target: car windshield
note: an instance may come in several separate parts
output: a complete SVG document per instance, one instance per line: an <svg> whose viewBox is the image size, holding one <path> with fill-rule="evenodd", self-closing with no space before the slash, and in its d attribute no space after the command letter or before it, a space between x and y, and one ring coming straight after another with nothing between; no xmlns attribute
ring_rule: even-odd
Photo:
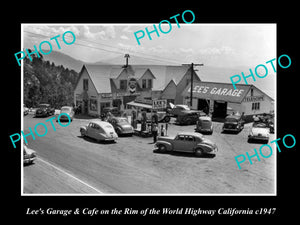
<svg viewBox="0 0 300 225"><path fill-rule="evenodd" d="M71 112L71 108L68 107L64 107L61 109L61 113L66 113Z"/></svg>
<svg viewBox="0 0 300 225"><path fill-rule="evenodd" d="M226 122L237 122L237 119L235 118L226 118Z"/></svg>
<svg viewBox="0 0 300 225"><path fill-rule="evenodd" d="M253 127L262 128L267 128L267 125L264 123L255 123L254 122Z"/></svg>
<svg viewBox="0 0 300 225"><path fill-rule="evenodd" d="M45 108L49 106L46 104L41 104L37 106L39 107L37 108Z"/></svg>

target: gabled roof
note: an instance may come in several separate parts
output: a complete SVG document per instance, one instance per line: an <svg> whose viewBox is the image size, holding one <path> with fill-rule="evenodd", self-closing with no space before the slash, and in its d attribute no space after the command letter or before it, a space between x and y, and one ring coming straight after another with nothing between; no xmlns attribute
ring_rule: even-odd
<svg viewBox="0 0 300 225"><path fill-rule="evenodd" d="M87 71L98 93L111 93L110 75L112 68L112 66L110 65L85 65L82 67L86 68Z"/></svg>
<svg viewBox="0 0 300 225"><path fill-rule="evenodd" d="M118 78L120 74L121 74L124 69L125 68L119 67L112 67L110 73L110 78L114 78L112 79Z"/></svg>
<svg viewBox="0 0 300 225"><path fill-rule="evenodd" d="M169 84L172 79L176 85L180 82L183 77L188 71L189 67L185 66L177 66L155 65L129 65L130 69L134 72L134 77L139 80L145 73L148 69L154 77L153 84L153 90L162 90ZM117 79L124 69L123 65L99 65L85 64L82 69L80 73L81 74L84 68L87 70L88 74L98 93L111 93L112 91L110 79ZM200 79L199 75L196 72L196 76Z"/></svg>
<svg viewBox="0 0 300 225"><path fill-rule="evenodd" d="M138 81L146 72L148 69L150 72L154 79L156 79L156 78L151 71L152 70L149 70L149 68L135 68L134 72L134 76Z"/></svg>

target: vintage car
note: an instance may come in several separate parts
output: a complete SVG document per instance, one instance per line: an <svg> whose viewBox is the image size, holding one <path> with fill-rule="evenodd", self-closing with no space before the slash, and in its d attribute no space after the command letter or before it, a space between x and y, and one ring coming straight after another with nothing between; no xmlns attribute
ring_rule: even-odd
<svg viewBox="0 0 300 225"><path fill-rule="evenodd" d="M121 114L120 110L116 107L107 107L103 108L103 111L102 111L104 115L107 115L108 111L109 112L114 116L119 117L117 116L121 116Z"/></svg>
<svg viewBox="0 0 300 225"><path fill-rule="evenodd" d="M260 122L254 122L251 129L249 134L248 137L248 142L257 141L262 141L268 143L269 141L270 130L267 125L267 124Z"/></svg>
<svg viewBox="0 0 300 225"><path fill-rule="evenodd" d="M24 116L29 114L29 110L25 105L24 103L23 106L23 112Z"/></svg>
<svg viewBox="0 0 300 225"><path fill-rule="evenodd" d="M69 115L69 116L72 122L75 112L74 114L74 110L73 107L69 106L63 106L60 111L60 114L64 113ZM59 115L60 119L60 121L69 121L69 120L68 116L64 115Z"/></svg>
<svg viewBox="0 0 300 225"><path fill-rule="evenodd" d="M145 113L146 113L147 122L151 122L154 114L151 109L147 108L144 108L140 110L140 113L138 113L137 120L139 122L143 121L142 120L142 114ZM156 113L158 117L158 122L164 122L168 123L170 120L170 116L167 112L163 111L156 111Z"/></svg>
<svg viewBox="0 0 300 225"><path fill-rule="evenodd" d="M203 135L199 133L187 132L180 132L182 133L178 133L175 137L162 136L158 137L158 139L155 145L155 147L157 147L159 151L163 152L170 151L174 151L187 152L194 153L197 155L211 154L215 154L218 150L216 144L209 140L203 137Z"/></svg>
<svg viewBox="0 0 300 225"><path fill-rule="evenodd" d="M180 125L189 125L196 124L199 119L199 117L207 116L203 111L191 110L184 110L186 111L182 111L180 115L177 116L176 123Z"/></svg>
<svg viewBox="0 0 300 225"><path fill-rule="evenodd" d="M24 144L23 151L23 164L32 164L35 159L36 161L36 152L33 150L29 148Z"/></svg>
<svg viewBox="0 0 300 225"><path fill-rule="evenodd" d="M55 111L55 109L50 107L50 104L40 104L36 110L35 115L35 117L43 117L47 116L54 115Z"/></svg>
<svg viewBox="0 0 300 225"><path fill-rule="evenodd" d="M116 141L118 137L118 136L113 127L110 123L103 121L100 120L100 119L96 119L91 121L85 126L81 126L80 129L81 136L85 137L86 136L94 139L98 141Z"/></svg>
<svg viewBox="0 0 300 225"><path fill-rule="evenodd" d="M186 105L175 105L171 104L172 106L172 108L168 110L168 113L173 116L176 117L181 114L182 114L182 111L188 111L191 109Z"/></svg>
<svg viewBox="0 0 300 225"><path fill-rule="evenodd" d="M237 132L237 133L241 131L244 127L244 122L241 115L230 115L225 118L225 121L222 128L222 132L229 131Z"/></svg>
<svg viewBox="0 0 300 225"><path fill-rule="evenodd" d="M107 120L109 121L107 122L111 123L115 130L118 135L123 134L127 134L131 135L135 132L134 131L133 127L129 124L128 120L124 117L113 117Z"/></svg>
<svg viewBox="0 0 300 225"><path fill-rule="evenodd" d="M212 134L213 132L213 126L212 122L211 117L207 116L201 116L203 117L199 117L197 122L196 125L195 131L198 132L203 133L207 133Z"/></svg>

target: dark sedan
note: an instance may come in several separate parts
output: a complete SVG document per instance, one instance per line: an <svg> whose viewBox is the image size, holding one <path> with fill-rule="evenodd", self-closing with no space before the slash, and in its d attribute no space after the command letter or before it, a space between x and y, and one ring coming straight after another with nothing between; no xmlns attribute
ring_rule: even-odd
<svg viewBox="0 0 300 225"><path fill-rule="evenodd" d="M51 108L50 104L40 104L36 110L35 115L35 117L46 117L52 115L56 114L55 113L55 109L53 108Z"/></svg>
<svg viewBox="0 0 300 225"><path fill-rule="evenodd" d="M241 131L244 127L244 120L243 120L241 115L230 115L225 118L225 121L223 125L222 132L230 131L231 132L235 132L237 133Z"/></svg>
<svg viewBox="0 0 300 225"><path fill-rule="evenodd" d="M109 119L108 122L111 123L115 130L118 135L123 134L125 134L132 135L134 131L133 127L129 124L128 120L124 117L113 117Z"/></svg>

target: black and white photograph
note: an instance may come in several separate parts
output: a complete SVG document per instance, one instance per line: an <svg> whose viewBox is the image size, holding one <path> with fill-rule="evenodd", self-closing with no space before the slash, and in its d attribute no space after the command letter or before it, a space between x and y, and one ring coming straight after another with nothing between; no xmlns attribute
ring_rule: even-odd
<svg viewBox="0 0 300 225"><path fill-rule="evenodd" d="M293 59L287 53L277 54L277 23L193 23L193 11L185 10L185 15L155 23L123 24L113 23L109 24L21 23L21 50L14 55L16 67L21 67L21 132L10 136L12 149L17 143L22 145L21 196L158 196L277 196L277 169L276 116L276 91L277 70L279 66L287 71ZM284 137L284 146L292 147L294 139L293 135Z"/></svg>
<svg viewBox="0 0 300 225"><path fill-rule="evenodd" d="M196 2L192 4L141 2L61 2L32 2L22 2L6 7L10 12L3 16L2 67L3 87L2 120L7 132L2 158L3 215L5 221L38 224L46 222L64 224L100 224L104 223L151 222L205 223L241 221L270 223L281 220L290 221L298 212L298 207L293 203L297 197L297 131L298 61L295 5L289 2L267 3L245 2Z"/></svg>

